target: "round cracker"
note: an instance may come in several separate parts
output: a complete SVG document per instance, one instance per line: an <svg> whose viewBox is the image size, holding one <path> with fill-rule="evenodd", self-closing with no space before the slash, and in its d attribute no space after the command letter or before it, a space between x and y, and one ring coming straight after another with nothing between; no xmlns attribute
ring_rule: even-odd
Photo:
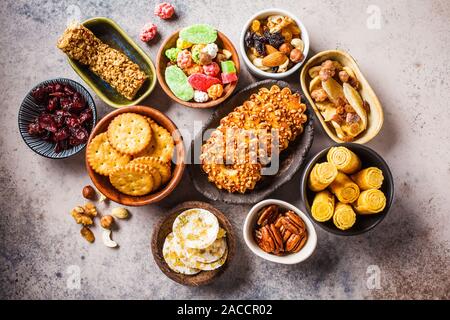
<svg viewBox="0 0 450 320"><path fill-rule="evenodd" d="M177 237L182 246L189 248L202 249L209 247L217 238L219 230L219 223L217 217L212 213L204 209L194 208L185 211L178 215L173 224L173 230L175 237Z"/></svg>
<svg viewBox="0 0 450 320"><path fill-rule="evenodd" d="M170 233L166 238L163 245L163 251L162 249L164 259L171 270L172 270L178 273L189 275L193 275L198 273L201 271L198 269L192 268L185 266L180 257L181 247L175 237L173 233Z"/></svg>
<svg viewBox="0 0 450 320"><path fill-rule="evenodd" d="M110 123L107 130L108 136L108 140L113 147L122 153L132 155L134 155L144 150L150 143L152 135L152 131L148 122L145 117L134 113L124 113L115 117Z"/></svg>
<svg viewBox="0 0 450 320"><path fill-rule="evenodd" d="M204 249L199 249L185 248L183 255L194 262L211 263L219 260L224 255L227 248L227 242L225 238L219 238L214 241L210 246Z"/></svg>
<svg viewBox="0 0 450 320"><path fill-rule="evenodd" d="M168 130L161 126L151 119L147 117L147 120L151 128L152 132L152 142L151 140L152 147L147 147L141 152L136 155L140 157L149 156L157 158L164 162L170 162L173 156L174 146L174 141L171 135Z"/></svg>
<svg viewBox="0 0 450 320"><path fill-rule="evenodd" d="M224 253L222 257L218 260L211 263L201 263L203 262L194 261L191 259L187 259L184 257L181 258L181 261L188 267L198 269L204 271L209 271L217 269L222 266L225 262L227 258L228 252L228 248L226 248Z"/></svg>
<svg viewBox="0 0 450 320"><path fill-rule="evenodd" d="M164 162L157 158L151 157L139 157L131 161L131 163L138 163L145 164L158 170L161 175L162 180L162 184L164 184L171 179L171 169L170 165Z"/></svg>
<svg viewBox="0 0 450 320"><path fill-rule="evenodd" d="M87 154L87 160L92 169L99 174L107 176L116 168L124 166L130 162L130 156L122 154L113 148L110 144L107 138L107 133L105 132L100 134L93 138L87 147L86 156Z"/></svg>
<svg viewBox="0 0 450 320"><path fill-rule="evenodd" d="M116 189L125 194L133 196L141 196L149 193L153 190L154 186L154 179L152 174L150 170L145 166L141 166L137 164L130 164L120 167L111 172L110 176L110 182Z"/></svg>

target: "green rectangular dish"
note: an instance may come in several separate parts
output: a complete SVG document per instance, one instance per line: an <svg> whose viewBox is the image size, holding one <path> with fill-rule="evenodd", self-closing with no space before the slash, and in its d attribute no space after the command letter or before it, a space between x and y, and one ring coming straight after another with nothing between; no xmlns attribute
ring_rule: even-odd
<svg viewBox="0 0 450 320"><path fill-rule="evenodd" d="M156 75L153 63L146 53L133 41L119 25L109 18L101 17L97 17L86 20L82 23L85 27L92 31L96 37L111 47L124 53L130 59L137 64L149 77L138 92L133 100L129 100L121 95L105 81L104 81L87 67L72 59L68 58L69 63L74 70L91 88L105 103L115 108L137 105L148 96L154 89L156 82Z"/></svg>

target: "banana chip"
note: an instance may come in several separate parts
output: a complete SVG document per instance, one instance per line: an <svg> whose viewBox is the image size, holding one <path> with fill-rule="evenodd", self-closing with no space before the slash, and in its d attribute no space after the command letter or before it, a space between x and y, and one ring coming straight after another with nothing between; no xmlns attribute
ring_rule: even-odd
<svg viewBox="0 0 450 320"><path fill-rule="evenodd" d="M358 91L351 86L350 84L344 82L343 87L343 92L345 97L349 103L361 119L362 124L360 132L366 129L367 127L367 114L365 110L363 105L363 101Z"/></svg>
<svg viewBox="0 0 450 320"><path fill-rule="evenodd" d="M344 97L343 87L333 78L331 78L326 81L322 81L322 86L332 103L337 103L338 99L341 98L343 99L345 96Z"/></svg>
<svg viewBox="0 0 450 320"><path fill-rule="evenodd" d="M309 88L310 92L314 91L315 90L320 88L322 84L321 80L319 76L317 76L311 80Z"/></svg>

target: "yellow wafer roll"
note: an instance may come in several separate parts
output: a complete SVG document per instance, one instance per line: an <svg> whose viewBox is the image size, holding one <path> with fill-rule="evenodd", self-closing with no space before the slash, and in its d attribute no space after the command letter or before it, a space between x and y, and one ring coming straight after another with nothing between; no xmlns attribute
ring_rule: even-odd
<svg viewBox="0 0 450 320"><path fill-rule="evenodd" d="M339 201L343 203L352 203L357 200L360 194L360 190L357 184L352 181L347 175L339 171L334 181L330 185L331 190L336 196Z"/></svg>
<svg viewBox="0 0 450 320"><path fill-rule="evenodd" d="M336 204L336 208L333 217L333 221L336 227L342 230L346 230L352 227L356 221L356 215L354 211L350 205L339 202Z"/></svg>
<svg viewBox="0 0 450 320"><path fill-rule="evenodd" d="M327 189L316 194L311 208L311 212L314 219L319 222L324 222L330 220L333 216L335 204L335 198L333 194L332 195Z"/></svg>
<svg viewBox="0 0 450 320"><path fill-rule="evenodd" d="M364 169L355 174L351 176L352 180L358 185L361 190L376 189L381 188L384 179L383 172L379 168L373 167L368 168Z"/></svg>
<svg viewBox="0 0 450 320"><path fill-rule="evenodd" d="M377 189L372 189L361 192L361 193L356 203L355 207L356 211L360 214L374 214L383 211L386 205L386 198L383 192Z"/></svg>
<svg viewBox="0 0 450 320"><path fill-rule="evenodd" d="M352 174L360 170L361 166L361 162L358 156L352 151L345 147L332 147L328 152L327 157L327 161L335 165L339 171L348 174Z"/></svg>
<svg viewBox="0 0 450 320"><path fill-rule="evenodd" d="M328 162L318 163L312 169L308 180L308 184L310 189L315 192L321 191L325 189L333 182L336 177L338 173L337 168L332 164Z"/></svg>

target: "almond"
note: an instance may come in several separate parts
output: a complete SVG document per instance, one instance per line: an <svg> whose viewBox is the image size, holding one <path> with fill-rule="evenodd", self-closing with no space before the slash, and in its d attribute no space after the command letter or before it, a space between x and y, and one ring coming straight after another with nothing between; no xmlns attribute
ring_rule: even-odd
<svg viewBox="0 0 450 320"><path fill-rule="evenodd" d="M267 67L276 67L282 65L288 59L286 55L283 53L278 51L270 54L263 58L262 64Z"/></svg>
<svg viewBox="0 0 450 320"><path fill-rule="evenodd" d="M275 52L278 52L278 50L274 47L270 45L267 45L266 43L265 47L267 54L271 54Z"/></svg>

